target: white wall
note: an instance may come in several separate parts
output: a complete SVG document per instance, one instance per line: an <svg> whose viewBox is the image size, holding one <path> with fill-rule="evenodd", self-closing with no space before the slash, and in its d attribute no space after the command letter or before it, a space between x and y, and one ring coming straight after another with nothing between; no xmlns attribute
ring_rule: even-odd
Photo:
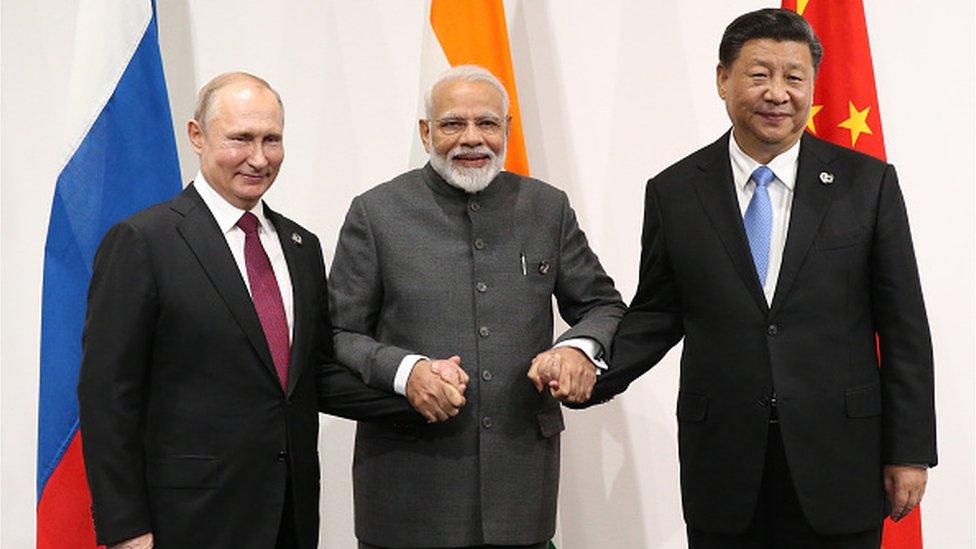
<svg viewBox="0 0 976 549"><path fill-rule="evenodd" d="M713 85L718 40L725 25L737 14L773 3L744 0L719 2L510 0L505 3L532 173L568 191L593 245L627 300L634 293L643 182L666 166L718 136L729 124ZM286 163L268 201L321 236L329 256L351 196L408 168L415 131L423 3L373 0L271 3L255 0L159 0L160 38L185 178L192 176L196 165L182 131L198 87L217 72L240 68L267 77L282 93L287 110ZM935 346L941 466L933 470L924 507L924 533L928 548L973 547L974 483L974 367L976 236L973 178L976 10L971 0L945 0L933 11L916 2L865 0L888 157L898 166L911 217ZM2 193L0 197L0 286L2 293L0 368L0 546L14 548L33 547L39 311L44 238L55 179L70 149L65 132L65 99L77 6L70 0L12 3L2 3ZM677 349L622 397L596 410L567 413L560 509L562 548L675 548L685 546L678 490L674 411ZM353 425L342 420L324 419L320 447L324 461L322 546L353 547L350 473Z"/></svg>

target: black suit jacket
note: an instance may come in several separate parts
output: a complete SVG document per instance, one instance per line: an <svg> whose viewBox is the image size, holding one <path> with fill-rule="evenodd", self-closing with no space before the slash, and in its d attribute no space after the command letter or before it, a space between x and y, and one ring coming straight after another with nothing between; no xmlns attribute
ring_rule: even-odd
<svg viewBox="0 0 976 549"><path fill-rule="evenodd" d="M224 547L265 549L274 545L286 493L286 479L291 478L296 528L302 547L316 547L318 526L319 464L317 451L318 409L353 419L418 418L404 398L367 388L354 374L332 361L332 343L323 257L317 237L266 207L267 216L277 229L289 270L294 293L294 323L287 391L282 391L256 311L223 234L192 184L175 199L147 209L113 227L103 239L95 259L84 332L83 359L78 390L84 453L98 542L111 544L152 530L157 548Z"/></svg>
<svg viewBox="0 0 976 549"><path fill-rule="evenodd" d="M801 506L812 526L823 534L854 532L876 527L883 513L882 465L888 463L936 464L932 349L906 213L893 166L805 134L802 139L788 236L772 306L767 305L754 267L733 186L727 135L669 168L647 183L639 288L615 338L610 371L599 378L593 400L598 403L623 390L684 336L677 409L683 504L687 523L701 530L730 533L744 530L752 517L762 477L771 395L776 392L783 440ZM822 183L821 173L833 174L832 182ZM875 334L880 338L880 369Z"/></svg>

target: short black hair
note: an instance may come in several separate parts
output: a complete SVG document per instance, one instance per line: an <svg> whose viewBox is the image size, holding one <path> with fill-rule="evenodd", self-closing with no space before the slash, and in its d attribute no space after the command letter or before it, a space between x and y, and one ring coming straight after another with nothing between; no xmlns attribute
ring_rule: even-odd
<svg viewBox="0 0 976 549"><path fill-rule="evenodd" d="M803 17L791 10L775 8L768 8L747 13L736 18L725 30L719 48L719 59L722 66L729 68L738 57L744 44L752 39L771 39L779 42L792 41L806 44L810 50L814 72L818 69L823 53L823 49L819 39L808 22Z"/></svg>

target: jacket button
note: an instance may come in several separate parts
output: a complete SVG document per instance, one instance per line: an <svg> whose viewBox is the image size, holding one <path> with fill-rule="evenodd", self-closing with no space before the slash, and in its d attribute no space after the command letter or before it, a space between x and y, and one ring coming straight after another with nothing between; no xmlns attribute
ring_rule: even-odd
<svg viewBox="0 0 976 549"><path fill-rule="evenodd" d="M491 372L487 370L483 370L481 375L482 379L486 381L490 381L494 378Z"/></svg>
<svg viewBox="0 0 976 549"><path fill-rule="evenodd" d="M285 451L281 451L277 453L276 457L276 461L282 462L286 460L287 458L287 452Z"/></svg>
<svg viewBox="0 0 976 549"><path fill-rule="evenodd" d="M483 239L479 238L478 238L473 241L473 243L474 247L479 250L485 248L485 243Z"/></svg>
<svg viewBox="0 0 976 549"><path fill-rule="evenodd" d="M477 202L471 202L469 205L469 209L474 212L476 212L480 210L480 204Z"/></svg>
<svg viewBox="0 0 976 549"><path fill-rule="evenodd" d="M492 426L492 421L489 416L488 418L487 416L482 419L482 426L486 429L490 429Z"/></svg>
<svg viewBox="0 0 976 549"><path fill-rule="evenodd" d="M767 329L767 334L770 336L776 336L778 333L778 329L777 325L773 324L770 324Z"/></svg>
<svg viewBox="0 0 976 549"><path fill-rule="evenodd" d="M486 326L481 326L478 331L479 335L484 338L486 338L490 336L490 329Z"/></svg>
<svg viewBox="0 0 976 549"><path fill-rule="evenodd" d="M488 289L488 287L486 283L482 282L477 282L476 287L477 292L481 293L485 293Z"/></svg>

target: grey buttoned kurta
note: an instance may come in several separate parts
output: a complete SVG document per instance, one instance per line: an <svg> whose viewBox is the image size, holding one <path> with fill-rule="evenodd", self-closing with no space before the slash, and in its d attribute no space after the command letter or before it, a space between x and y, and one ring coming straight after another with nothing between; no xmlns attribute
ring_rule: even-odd
<svg viewBox="0 0 976 549"><path fill-rule="evenodd" d="M385 547L458 546L481 544L527 544L546 540L554 533L559 467L559 434L564 428L560 406L550 395L537 393L526 375L533 356L551 347L553 334L552 295L557 299L561 316L573 327L559 338L590 337L607 349L624 310L623 302L580 230L565 193L542 182L504 171L481 193L468 194L447 184L429 165L400 176L354 198L341 232L330 277L336 358L360 373L371 386L392 390L395 371L408 353L441 359L457 354L470 378L466 404L455 418L443 423L415 427L359 423L353 467L356 533L360 540Z"/></svg>

